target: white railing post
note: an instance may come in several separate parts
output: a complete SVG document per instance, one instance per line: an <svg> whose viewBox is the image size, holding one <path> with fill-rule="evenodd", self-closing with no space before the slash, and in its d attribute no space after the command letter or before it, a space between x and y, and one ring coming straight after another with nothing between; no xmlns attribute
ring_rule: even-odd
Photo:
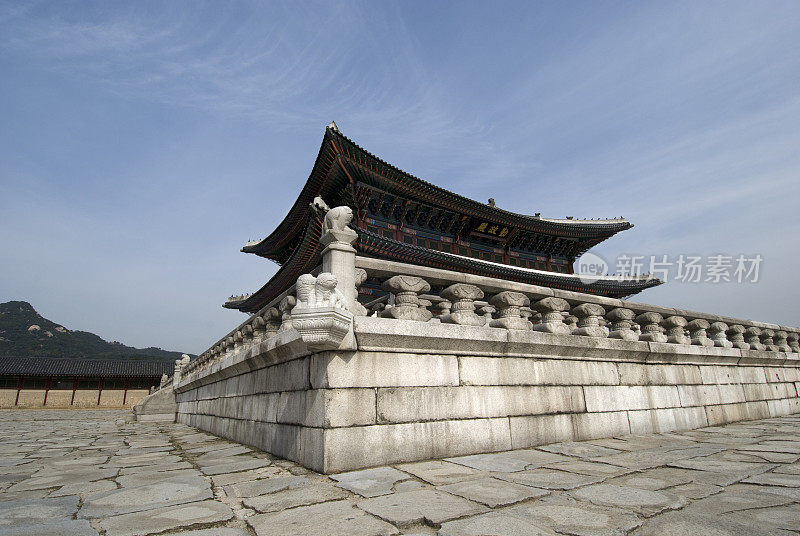
<svg viewBox="0 0 800 536"><path fill-rule="evenodd" d="M322 272L333 274L337 281L337 289L343 294L348 305L348 310L355 314L362 312L363 306L357 303L357 275L355 265L356 251L353 245L358 238L357 232L347 226L353 219L352 211L349 207L341 206L329 210L325 216L322 235L320 241L325 248L322 253Z"/></svg>

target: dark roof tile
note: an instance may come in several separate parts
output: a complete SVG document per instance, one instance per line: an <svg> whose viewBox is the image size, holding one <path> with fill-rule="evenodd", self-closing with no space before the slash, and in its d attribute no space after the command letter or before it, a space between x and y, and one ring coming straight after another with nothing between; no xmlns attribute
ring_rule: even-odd
<svg viewBox="0 0 800 536"><path fill-rule="evenodd" d="M0 376L53 376L88 377L159 377L163 374L171 374L174 370L174 363L165 361L101 359L60 358L39 357L0 357Z"/></svg>

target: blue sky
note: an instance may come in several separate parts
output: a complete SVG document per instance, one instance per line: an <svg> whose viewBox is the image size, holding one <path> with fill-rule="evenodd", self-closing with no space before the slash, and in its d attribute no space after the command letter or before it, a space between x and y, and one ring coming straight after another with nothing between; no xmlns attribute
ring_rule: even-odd
<svg viewBox="0 0 800 536"><path fill-rule="evenodd" d="M124 343L200 353L244 317L219 307L228 295L257 290L276 270L274 263L237 251L248 239L265 237L283 217L309 174L327 123L335 119L343 133L382 158L429 181L481 201L493 196L502 209L553 217L628 217L636 226L595 249L612 264L618 255L763 255L758 284L672 282L638 295L638 301L798 326L800 146L800 2L398 2L40 2L0 2L0 300L27 299L47 318Z"/></svg>

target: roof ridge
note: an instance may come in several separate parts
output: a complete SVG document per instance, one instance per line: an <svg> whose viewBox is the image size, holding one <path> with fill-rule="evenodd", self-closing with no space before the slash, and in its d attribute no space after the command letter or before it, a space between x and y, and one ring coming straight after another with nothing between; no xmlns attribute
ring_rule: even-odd
<svg viewBox="0 0 800 536"><path fill-rule="evenodd" d="M378 156L360 145L346 135L332 122L326 128L326 134L331 131L332 135L340 137L367 155L396 172L409 177L424 184L425 185L440 190L469 202L483 206L480 202L458 193L446 189L430 182L402 169ZM540 216L525 214L514 212L495 206L486 205L485 208L518 217L522 217L535 220L544 221L551 221L555 223L571 222L591 224L611 222L625 222L629 221L623 217L611 219L587 220L575 220L568 218L561 219L557 218L544 218Z"/></svg>

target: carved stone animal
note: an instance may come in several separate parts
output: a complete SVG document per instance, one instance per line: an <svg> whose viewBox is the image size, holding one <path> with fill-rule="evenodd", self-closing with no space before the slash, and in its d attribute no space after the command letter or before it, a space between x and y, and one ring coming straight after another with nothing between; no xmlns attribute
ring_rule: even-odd
<svg viewBox="0 0 800 536"><path fill-rule="evenodd" d="M316 278L310 274L303 274L298 279L296 285L297 306L302 307L306 307L313 306L316 302L316 291L315 293Z"/></svg>
<svg viewBox="0 0 800 536"><path fill-rule="evenodd" d="M318 306L329 306L347 309L346 301L342 293L337 288L338 281L334 275L322 272L317 278L316 287L315 289Z"/></svg>
<svg viewBox="0 0 800 536"><path fill-rule="evenodd" d="M323 214L329 212L330 208L320 196L316 196L310 204L311 207L315 212Z"/></svg>
<svg viewBox="0 0 800 536"><path fill-rule="evenodd" d="M328 211L323 222L323 234L329 231L344 231L353 218L353 213L351 208L346 206L339 206Z"/></svg>
<svg viewBox="0 0 800 536"><path fill-rule="evenodd" d="M339 289L336 288L338 283L336 278L333 274L322 272L317 278L310 274L304 274L299 277L297 281L296 288L297 299L296 308L335 307L347 309L346 299Z"/></svg>

